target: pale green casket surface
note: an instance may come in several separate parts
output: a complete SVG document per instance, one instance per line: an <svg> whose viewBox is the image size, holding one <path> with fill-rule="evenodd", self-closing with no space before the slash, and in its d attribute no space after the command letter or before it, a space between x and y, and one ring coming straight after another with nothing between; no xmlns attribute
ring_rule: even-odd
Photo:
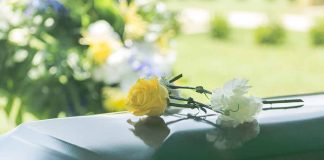
<svg viewBox="0 0 324 160"><path fill-rule="evenodd" d="M280 97L285 99L294 98L302 98L306 103L302 108L279 110L263 111L256 121L242 125L234 129L225 128L216 124L217 116L210 112L206 114L201 112L196 116L188 116L188 114L194 115L198 110L183 110L177 113L154 118L136 117L128 113L105 114L101 115L75 117L40 121L24 124L18 127L13 131L0 138L0 160L18 160L22 159L35 160L77 159L92 160L102 159L113 160L215 160L228 160L274 159L282 160L287 159L292 160L305 159L309 160L316 159L323 159L324 155L324 95L320 94L309 95Z"/></svg>

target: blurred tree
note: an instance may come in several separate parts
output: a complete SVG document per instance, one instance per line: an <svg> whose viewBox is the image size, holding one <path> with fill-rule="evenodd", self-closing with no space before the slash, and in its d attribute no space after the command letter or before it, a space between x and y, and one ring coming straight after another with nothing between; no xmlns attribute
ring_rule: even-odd
<svg viewBox="0 0 324 160"><path fill-rule="evenodd" d="M286 33L283 27L280 25L276 23L272 23L272 24L265 25L260 27L255 30L255 36L256 42L260 43L261 44L280 44L284 42L285 37Z"/></svg>
<svg viewBox="0 0 324 160"><path fill-rule="evenodd" d="M324 45L324 20L318 20L318 21L312 29L311 27L310 33L311 41L313 45Z"/></svg>
<svg viewBox="0 0 324 160"><path fill-rule="evenodd" d="M230 33L230 27L228 23L226 18L222 16L214 16L211 21L211 32L213 37L221 39L224 39L228 37Z"/></svg>

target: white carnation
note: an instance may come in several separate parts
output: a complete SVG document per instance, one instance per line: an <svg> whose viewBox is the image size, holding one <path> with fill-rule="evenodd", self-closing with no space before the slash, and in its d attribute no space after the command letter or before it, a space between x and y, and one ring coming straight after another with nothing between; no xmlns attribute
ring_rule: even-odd
<svg viewBox="0 0 324 160"><path fill-rule="evenodd" d="M232 126L234 127L245 122L250 122L254 120L257 113L261 111L262 106L262 102L260 98L249 96L245 96L250 86L247 85L247 80L239 79L235 79L225 84L223 88L215 90L212 94L211 101L211 106L213 110L222 112L225 114L220 115L217 121L219 123Z"/></svg>

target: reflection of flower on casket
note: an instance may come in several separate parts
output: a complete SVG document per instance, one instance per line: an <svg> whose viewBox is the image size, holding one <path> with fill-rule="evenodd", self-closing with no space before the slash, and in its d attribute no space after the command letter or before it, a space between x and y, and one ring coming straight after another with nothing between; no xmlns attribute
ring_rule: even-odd
<svg viewBox="0 0 324 160"><path fill-rule="evenodd" d="M148 117L141 119L137 122L134 122L130 120L126 121L130 124L134 126L134 129L131 129L135 136L139 137L144 143L151 147L156 148L160 146L168 135L169 135L170 131L170 130L162 118L158 117Z"/></svg>
<svg viewBox="0 0 324 160"><path fill-rule="evenodd" d="M245 143L256 137L259 133L260 132L260 128L258 122L255 120L250 122L246 122L235 127L223 127L225 126L216 129L206 134L206 138L208 142L212 142L215 148L220 150L227 149L232 149L237 148L241 146Z"/></svg>

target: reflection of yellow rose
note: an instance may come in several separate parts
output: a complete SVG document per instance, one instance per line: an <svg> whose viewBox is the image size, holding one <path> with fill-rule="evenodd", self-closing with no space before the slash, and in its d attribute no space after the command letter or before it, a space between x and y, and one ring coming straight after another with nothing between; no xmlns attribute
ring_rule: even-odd
<svg viewBox="0 0 324 160"><path fill-rule="evenodd" d="M160 117L148 117L144 118L139 120L140 121L134 122L130 119L126 121L133 126L135 128L130 130L134 133L134 135L141 139L144 143L151 147L156 148L157 148L162 144L169 134L170 132L170 130L164 120Z"/></svg>
<svg viewBox="0 0 324 160"><path fill-rule="evenodd" d="M163 114L167 106L168 91L167 90L164 86L160 84L157 78L154 78L149 80L143 79L139 79L136 83L130 90L128 94L127 100L127 104L129 107L129 111L131 111L134 115L138 115L159 116Z"/></svg>

